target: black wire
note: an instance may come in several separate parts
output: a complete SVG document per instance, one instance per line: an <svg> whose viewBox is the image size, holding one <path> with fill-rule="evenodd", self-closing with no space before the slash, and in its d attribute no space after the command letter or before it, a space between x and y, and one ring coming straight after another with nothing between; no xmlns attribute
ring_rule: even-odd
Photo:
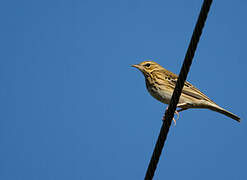
<svg viewBox="0 0 247 180"><path fill-rule="evenodd" d="M205 22L212 3L212 0L204 0L198 19L195 27L193 33L189 46L186 53L182 67L180 71L179 75L170 103L163 119L164 120L162 126L160 130L160 133L153 152L147 171L146 170L145 180L150 180L153 178L163 147L174 115L184 84L191 66L192 62L198 43L200 39Z"/></svg>

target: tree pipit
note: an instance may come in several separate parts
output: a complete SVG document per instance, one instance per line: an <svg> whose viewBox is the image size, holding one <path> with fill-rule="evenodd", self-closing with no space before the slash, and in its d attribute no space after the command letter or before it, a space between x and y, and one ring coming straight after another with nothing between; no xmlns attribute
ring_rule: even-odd
<svg viewBox="0 0 247 180"><path fill-rule="evenodd" d="M144 62L131 66L140 70L143 74L145 78L146 87L149 93L156 99L161 102L165 104L169 104L175 87L178 76L175 74L167 70L161 66L157 63L152 61L144 61ZM180 108L177 113L187 109L196 108L209 109L218 112L227 116L239 122L240 122L240 118L236 115L226 110L219 106L199 90L193 86L193 85L186 81L183 88L177 107Z"/></svg>

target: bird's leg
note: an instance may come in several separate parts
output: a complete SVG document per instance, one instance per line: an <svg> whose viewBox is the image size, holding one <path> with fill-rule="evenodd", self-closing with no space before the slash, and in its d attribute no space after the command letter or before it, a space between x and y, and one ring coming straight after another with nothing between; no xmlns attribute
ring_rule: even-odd
<svg viewBox="0 0 247 180"><path fill-rule="evenodd" d="M179 111L175 110L175 115L176 113L177 117L176 121L174 117L173 118L174 124L176 127L176 122L179 118Z"/></svg>

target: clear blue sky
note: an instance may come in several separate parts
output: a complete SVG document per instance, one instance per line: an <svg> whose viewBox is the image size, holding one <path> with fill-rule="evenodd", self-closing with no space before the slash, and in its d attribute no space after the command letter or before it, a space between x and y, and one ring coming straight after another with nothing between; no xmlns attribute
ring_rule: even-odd
<svg viewBox="0 0 247 180"><path fill-rule="evenodd" d="M166 107L151 97L146 90L142 74L129 66L144 60L151 59L177 74L180 69L202 2L197 0L184 1L112 0L101 1L79 0L67 1L61 0L25 1L14 0L0 2L0 131L0 180L40 180L133 179L143 179L162 123L161 119ZM221 106L239 115L243 119L240 124L220 114L207 110L189 110L181 113L176 127L171 127L154 179L175 179L206 180L210 179L239 180L247 180L246 167L247 158L246 79L246 48L247 36L246 13L247 1L226 1L220 0L213 3L211 10L188 77L189 81L200 89Z"/></svg>

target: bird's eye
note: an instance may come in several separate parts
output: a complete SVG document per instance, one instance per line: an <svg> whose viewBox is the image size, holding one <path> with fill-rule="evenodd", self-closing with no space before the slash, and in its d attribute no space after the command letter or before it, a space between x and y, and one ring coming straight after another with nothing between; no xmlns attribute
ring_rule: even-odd
<svg viewBox="0 0 247 180"><path fill-rule="evenodd" d="M148 63L144 65L147 67L150 67L150 63Z"/></svg>

